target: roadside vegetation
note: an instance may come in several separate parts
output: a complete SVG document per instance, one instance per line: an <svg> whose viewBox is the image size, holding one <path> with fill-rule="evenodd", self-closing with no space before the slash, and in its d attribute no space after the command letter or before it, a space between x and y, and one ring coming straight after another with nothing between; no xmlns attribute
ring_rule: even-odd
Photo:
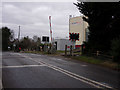
<svg viewBox="0 0 120 90"><path fill-rule="evenodd" d="M78 9L84 16L83 15L83 20L88 23L89 27L88 26L89 31L88 42L84 42L85 48L84 54L92 53L98 51L100 51L106 54L113 56L113 61L116 62L120 63L120 37L120 12L119 14L120 8L120 2L112 2L114 3L106 2L99 3L97 2L83 2L77 1L79 2L73 4L78 8Z"/></svg>
<svg viewBox="0 0 120 90"><path fill-rule="evenodd" d="M116 70L120 70L120 64L117 63L109 60L103 60L92 57L86 56L76 56L78 57L75 56L70 57L73 59L79 60L84 62L93 64L105 67Z"/></svg>

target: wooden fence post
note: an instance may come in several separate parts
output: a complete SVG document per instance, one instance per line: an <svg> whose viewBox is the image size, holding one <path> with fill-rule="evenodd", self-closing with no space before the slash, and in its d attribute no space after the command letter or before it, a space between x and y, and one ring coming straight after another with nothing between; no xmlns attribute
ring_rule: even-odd
<svg viewBox="0 0 120 90"><path fill-rule="evenodd" d="M65 45L65 56L67 56L67 45Z"/></svg>
<svg viewBox="0 0 120 90"><path fill-rule="evenodd" d="M80 57L82 54L82 46L81 44L80 51Z"/></svg>
<svg viewBox="0 0 120 90"><path fill-rule="evenodd" d="M99 56L99 51L97 51L96 55Z"/></svg>

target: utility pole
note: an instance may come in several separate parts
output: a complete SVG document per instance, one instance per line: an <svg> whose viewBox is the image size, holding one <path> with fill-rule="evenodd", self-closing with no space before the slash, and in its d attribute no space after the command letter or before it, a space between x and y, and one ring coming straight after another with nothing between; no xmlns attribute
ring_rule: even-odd
<svg viewBox="0 0 120 90"><path fill-rule="evenodd" d="M19 27L18 38L18 42L20 38L20 25Z"/></svg>
<svg viewBox="0 0 120 90"><path fill-rule="evenodd" d="M20 27L19 25L18 37L18 52L19 50L19 46L20 34Z"/></svg>

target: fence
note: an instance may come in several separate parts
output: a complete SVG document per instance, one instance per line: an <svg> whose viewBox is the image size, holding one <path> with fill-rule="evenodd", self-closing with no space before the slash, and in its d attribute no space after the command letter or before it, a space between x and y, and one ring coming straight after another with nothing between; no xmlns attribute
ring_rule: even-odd
<svg viewBox="0 0 120 90"><path fill-rule="evenodd" d="M69 52L67 49L68 47L66 44L65 46L65 56L81 56L82 55L84 51L83 47L80 47L80 49L73 49L73 46L71 44ZM92 56L93 57L104 60L113 60L113 56L112 56L108 54L106 54L100 51L95 51L97 52L88 53L84 53L84 55Z"/></svg>
<svg viewBox="0 0 120 90"><path fill-rule="evenodd" d="M106 54L101 51L97 51L93 53L90 54L92 55L88 54L91 56L93 56L97 58L105 60L103 59L112 60L113 60L113 56L112 56L108 54Z"/></svg>
<svg viewBox="0 0 120 90"><path fill-rule="evenodd" d="M74 49L72 45L69 47L71 49L67 50L68 46L66 44L65 46L65 56L71 56L82 55L82 48L78 49Z"/></svg>

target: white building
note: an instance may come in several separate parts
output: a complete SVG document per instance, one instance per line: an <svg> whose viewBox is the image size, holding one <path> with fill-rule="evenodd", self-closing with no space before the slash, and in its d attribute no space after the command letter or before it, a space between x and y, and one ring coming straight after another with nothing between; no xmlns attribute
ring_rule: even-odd
<svg viewBox="0 0 120 90"><path fill-rule="evenodd" d="M68 51L70 49L70 45L74 45L74 42L72 42L68 39L54 39L54 41L56 45L56 49L59 50L65 50L65 45L67 45Z"/></svg>
<svg viewBox="0 0 120 90"><path fill-rule="evenodd" d="M70 17L69 22L69 33L79 33L79 41L77 40L75 44L75 47L80 47L83 43L85 41L88 39L88 23L84 21L83 21L82 17L84 16L80 16L76 17Z"/></svg>

